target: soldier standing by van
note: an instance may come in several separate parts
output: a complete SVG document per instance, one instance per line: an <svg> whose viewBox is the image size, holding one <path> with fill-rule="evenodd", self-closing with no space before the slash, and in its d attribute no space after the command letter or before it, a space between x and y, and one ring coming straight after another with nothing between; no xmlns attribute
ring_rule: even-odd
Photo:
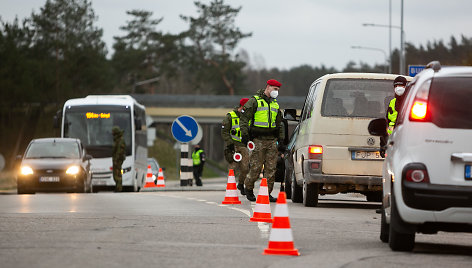
<svg viewBox="0 0 472 268"><path fill-rule="evenodd" d="M122 164L125 159L125 143L123 137L123 131L118 127L116 126L112 128L113 142L112 152L113 174L113 178L116 184L115 188L115 192L122 192L122 174L121 172L122 168Z"/></svg>
<svg viewBox="0 0 472 268"><path fill-rule="evenodd" d="M241 195L245 195L244 182L249 170L249 153L246 145L241 142L242 138L241 137L240 122L241 112L245 103L250 99L246 98L241 98L239 107L235 107L232 111L227 114L222 123L221 135L226 145L224 152L225 158L229 164L230 168L234 170L236 173L238 180L237 188L241 191ZM241 159L238 163L232 158L235 153L241 154Z"/></svg>
<svg viewBox="0 0 472 268"><path fill-rule="evenodd" d="M246 144L251 138L255 145L255 148L250 157L250 167L248 175L245 180L246 192L246 198L251 201L257 201L253 192L255 182L259 177L263 164L264 166L264 173L268 181L269 201L274 202L278 200L270 195L274 187L277 158L278 154L277 143L283 141L285 133L281 125L283 117L276 99L282 83L272 79L267 81L266 87L258 91L243 107L240 124L242 139L242 143Z"/></svg>

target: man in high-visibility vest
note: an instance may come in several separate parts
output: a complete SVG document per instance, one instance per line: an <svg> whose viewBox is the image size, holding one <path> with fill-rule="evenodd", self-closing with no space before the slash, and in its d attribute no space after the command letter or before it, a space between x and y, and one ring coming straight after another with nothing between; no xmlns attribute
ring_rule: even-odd
<svg viewBox="0 0 472 268"><path fill-rule="evenodd" d="M250 157L250 169L245 181L246 193L246 198L251 201L257 201L253 192L255 182L259 176L264 165L264 174L268 181L269 201L276 202L276 199L270 195L274 185L278 151L277 147L278 143L283 143L285 132L281 125L283 117L276 99L278 95L281 83L272 79L267 81L266 87L260 90L252 97L248 101L243 108L240 123L242 141L245 145L250 139L254 142L255 148Z"/></svg>
<svg viewBox="0 0 472 268"><path fill-rule="evenodd" d="M395 97L390 101L386 116L387 117L388 129L387 131L389 135L392 133L395 126L398 113L403 103L406 84L407 84L407 80L406 78L402 76L398 76L394 81L393 85L394 87Z"/></svg>
<svg viewBox="0 0 472 268"><path fill-rule="evenodd" d="M229 168L234 170L238 180L237 188L241 191L241 195L245 195L244 182L249 170L249 153L248 149L245 144L241 142L240 120L241 112L245 103L250 99L247 98L241 98L239 105L226 115L222 122L222 126L221 133L223 139L226 145L224 150L225 158L229 164ZM235 161L233 157L235 153L239 153L241 157L240 161Z"/></svg>
<svg viewBox="0 0 472 268"><path fill-rule="evenodd" d="M195 180L196 186L202 186L202 182L201 177L203 172L203 168L205 163L205 154L203 150L204 149L201 149L199 144L194 145L194 152L192 153L193 167L193 175Z"/></svg>
<svg viewBox="0 0 472 268"><path fill-rule="evenodd" d="M389 103L386 114L387 126L387 135L391 135L396 124L397 116L400 109L403 103L405 95L405 91L407 82L406 78L402 76L397 76L394 81L393 84L395 96ZM382 137L381 135L380 140L380 155L385 158L385 153L388 136Z"/></svg>

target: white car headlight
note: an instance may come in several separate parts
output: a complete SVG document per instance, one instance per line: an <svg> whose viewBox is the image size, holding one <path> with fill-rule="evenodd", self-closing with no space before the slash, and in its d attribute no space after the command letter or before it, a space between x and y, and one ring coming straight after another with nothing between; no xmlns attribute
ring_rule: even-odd
<svg viewBox="0 0 472 268"><path fill-rule="evenodd" d="M30 167L26 166L22 166L21 169L21 171L20 171L22 175L29 175L33 174L33 170Z"/></svg>
<svg viewBox="0 0 472 268"><path fill-rule="evenodd" d="M79 167L77 166L72 166L70 167L66 170L66 174L73 175L75 175L79 173Z"/></svg>

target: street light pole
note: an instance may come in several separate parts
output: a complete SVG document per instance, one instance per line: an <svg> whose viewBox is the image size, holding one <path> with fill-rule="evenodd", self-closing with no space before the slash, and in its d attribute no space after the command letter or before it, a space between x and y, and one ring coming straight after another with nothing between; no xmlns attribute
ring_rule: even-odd
<svg viewBox="0 0 472 268"><path fill-rule="evenodd" d="M392 53L391 45L392 39L392 18L391 11L392 9L391 0L389 0L389 73L392 73L392 63L391 59Z"/></svg>
<svg viewBox="0 0 472 268"><path fill-rule="evenodd" d="M359 46L351 46L352 49L361 49L370 50L379 51L383 53L384 54L385 62L384 68L384 72L387 72L387 65L388 59L387 61L387 56L386 52L382 49L378 48L367 47Z"/></svg>
<svg viewBox="0 0 472 268"><path fill-rule="evenodd" d="M402 74L403 75L405 71L405 61L404 44L404 33L403 14L404 16L403 9L403 0L401 0L401 44L400 63L400 74Z"/></svg>

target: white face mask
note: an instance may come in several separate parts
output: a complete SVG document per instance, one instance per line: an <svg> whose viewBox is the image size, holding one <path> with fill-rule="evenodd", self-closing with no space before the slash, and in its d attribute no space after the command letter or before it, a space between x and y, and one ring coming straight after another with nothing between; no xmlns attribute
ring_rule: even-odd
<svg viewBox="0 0 472 268"><path fill-rule="evenodd" d="M400 86L396 86L398 87L395 87L394 92L395 90L395 94L399 95L397 96L401 96L403 95L405 91L405 87Z"/></svg>
<svg viewBox="0 0 472 268"><path fill-rule="evenodd" d="M270 92L270 97L274 99L276 99L278 95L278 90L274 90Z"/></svg>

